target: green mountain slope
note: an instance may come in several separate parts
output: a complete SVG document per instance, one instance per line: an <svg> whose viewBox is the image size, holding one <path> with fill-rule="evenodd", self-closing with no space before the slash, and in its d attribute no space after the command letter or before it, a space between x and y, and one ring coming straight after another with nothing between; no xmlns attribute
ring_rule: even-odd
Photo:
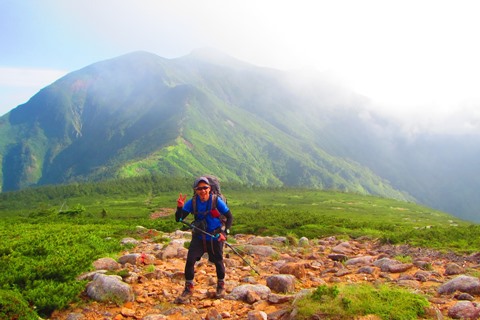
<svg viewBox="0 0 480 320"><path fill-rule="evenodd" d="M322 149L315 141L317 130L304 121L309 118L304 111L311 108L350 113L350 108L335 109L328 97L313 91L310 97L296 90L289 75L278 71L255 67L227 57L202 51L179 59L169 60L144 52L138 52L95 64L67 75L41 91L25 104L18 107L2 118L0 129L3 134L0 146L2 157L2 191L15 190L28 186L159 173L170 176L192 176L207 172L213 172L225 180L260 185L287 185L315 187L374 194L401 199L413 199L407 193L397 190L366 167L350 159L334 156Z"/></svg>

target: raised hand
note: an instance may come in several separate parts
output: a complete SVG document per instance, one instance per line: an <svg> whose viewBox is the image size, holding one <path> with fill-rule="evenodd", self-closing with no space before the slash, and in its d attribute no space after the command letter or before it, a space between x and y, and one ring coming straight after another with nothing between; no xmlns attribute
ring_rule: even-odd
<svg viewBox="0 0 480 320"><path fill-rule="evenodd" d="M182 208L183 208L184 205L187 197L186 193L185 195L182 195L180 192L179 197L177 200L177 207Z"/></svg>

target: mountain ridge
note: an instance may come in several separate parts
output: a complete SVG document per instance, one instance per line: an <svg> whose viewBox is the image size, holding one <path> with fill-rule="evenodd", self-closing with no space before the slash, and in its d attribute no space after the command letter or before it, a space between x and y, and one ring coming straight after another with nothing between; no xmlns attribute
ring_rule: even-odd
<svg viewBox="0 0 480 320"><path fill-rule="evenodd" d="M116 58L98 62L68 74L41 90L27 102L0 118L0 151L2 155L1 182L2 191L16 190L31 186L159 173L171 176L189 177L209 172L219 175L223 180L263 185L292 185L370 194L423 203L438 209L447 205L461 207L464 196L453 194L444 199L440 196L444 181L430 187L437 166L425 171L421 166L413 170L416 164L413 160L434 157L407 145L392 123L368 110L369 100L330 82L320 74L302 74L254 66L218 52L199 50L180 58L166 59L144 51L133 52ZM464 208L469 212L476 204L471 196ZM415 154L415 159L409 159L409 154Z"/></svg>

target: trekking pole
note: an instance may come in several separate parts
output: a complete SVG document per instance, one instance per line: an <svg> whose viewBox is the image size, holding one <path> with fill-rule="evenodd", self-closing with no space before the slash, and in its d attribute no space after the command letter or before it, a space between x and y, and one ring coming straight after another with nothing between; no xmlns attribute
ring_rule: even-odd
<svg viewBox="0 0 480 320"><path fill-rule="evenodd" d="M223 242L236 254L256 273L259 275L261 274L244 258L244 257L238 253L236 249L230 244L226 241ZM190 224L182 220L179 221L191 229L194 229L200 232L213 238L218 238L218 235L214 235L203 230L192 224Z"/></svg>

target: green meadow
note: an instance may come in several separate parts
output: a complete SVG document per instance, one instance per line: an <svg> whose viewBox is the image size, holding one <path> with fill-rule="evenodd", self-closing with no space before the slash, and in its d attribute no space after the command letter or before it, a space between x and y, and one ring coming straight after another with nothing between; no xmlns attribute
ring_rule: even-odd
<svg viewBox="0 0 480 320"><path fill-rule="evenodd" d="M0 307L0 318L7 318L17 314L17 319L33 319L38 316L47 317L55 310L67 307L69 303L78 301L86 283L77 281L76 276L92 269L92 261L105 256L116 257L125 248L120 245L120 240L125 237L140 237L136 230L137 225L169 233L182 227L171 215L151 220L151 215L156 212L166 212L173 213L179 193L191 194L190 181L179 179L168 180L153 176L93 183L47 186L0 194ZM407 244L466 254L477 251L480 244L480 229L478 225L457 219L450 215L412 203L376 197L331 191L292 188L257 188L250 186L224 184L222 188L234 217L233 233L244 233L262 235L282 235L299 238L304 236L311 239L333 236L342 237L346 239L364 237L392 244Z"/></svg>

